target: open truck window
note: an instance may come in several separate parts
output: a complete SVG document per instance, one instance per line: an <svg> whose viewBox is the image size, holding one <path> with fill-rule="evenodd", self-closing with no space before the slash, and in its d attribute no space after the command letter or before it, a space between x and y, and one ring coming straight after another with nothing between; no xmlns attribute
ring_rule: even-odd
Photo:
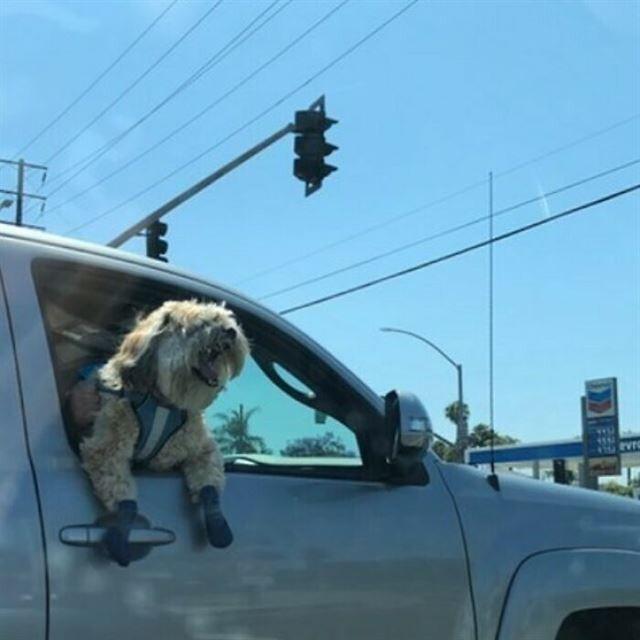
<svg viewBox="0 0 640 640"><path fill-rule="evenodd" d="M205 412L205 418L226 458L229 469L250 472L307 470L320 469L351 477L364 469L360 442L362 433L376 419L325 364L294 340L246 311L233 308L252 344L252 354L240 376L229 383L228 387ZM69 406L69 398L83 371L107 361L139 318L169 299L195 299L219 302L223 300L164 282L119 272L40 259L32 267L48 337L69 444L76 450L83 433Z"/></svg>

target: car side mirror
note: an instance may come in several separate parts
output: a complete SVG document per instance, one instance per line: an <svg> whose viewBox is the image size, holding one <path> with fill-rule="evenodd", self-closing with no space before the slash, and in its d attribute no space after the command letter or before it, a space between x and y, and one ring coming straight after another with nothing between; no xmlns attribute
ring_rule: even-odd
<svg viewBox="0 0 640 640"><path fill-rule="evenodd" d="M416 473L420 476L426 474L422 461L431 444L433 432L430 419L424 406L415 394L393 390L385 396L385 417L387 432L391 446L389 454L389 461L394 471L394 478L405 478L414 477Z"/></svg>

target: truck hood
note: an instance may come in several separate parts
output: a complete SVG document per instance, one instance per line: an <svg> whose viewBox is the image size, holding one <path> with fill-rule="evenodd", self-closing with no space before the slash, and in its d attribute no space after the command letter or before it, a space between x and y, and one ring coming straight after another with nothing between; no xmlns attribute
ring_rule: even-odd
<svg viewBox="0 0 640 640"><path fill-rule="evenodd" d="M481 629L493 628L498 620L488 619L501 611L510 581L520 564L530 556L552 550L582 548L621 549L640 551L640 502L589 490L552 484L512 474L499 475L500 490L496 491L488 484L485 473L468 466L443 463L438 461L436 466L449 489L456 504L465 538L478 619Z"/></svg>
<svg viewBox="0 0 640 640"><path fill-rule="evenodd" d="M485 473L468 466L441 463L437 465L457 504L468 541L482 546L486 549L496 545L513 547L520 558L549 549L589 547L626 549L640 552L640 501L570 486L558 485L512 474L499 474L500 490L496 491L488 485Z"/></svg>

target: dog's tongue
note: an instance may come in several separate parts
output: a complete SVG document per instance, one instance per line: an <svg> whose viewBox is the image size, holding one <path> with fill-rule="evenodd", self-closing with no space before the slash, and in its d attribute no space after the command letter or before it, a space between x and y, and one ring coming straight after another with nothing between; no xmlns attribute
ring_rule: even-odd
<svg viewBox="0 0 640 640"><path fill-rule="evenodd" d="M206 380L213 383L217 383L217 373L215 369L215 362L217 358L217 353L212 356L202 355L199 363L199 367L200 372Z"/></svg>

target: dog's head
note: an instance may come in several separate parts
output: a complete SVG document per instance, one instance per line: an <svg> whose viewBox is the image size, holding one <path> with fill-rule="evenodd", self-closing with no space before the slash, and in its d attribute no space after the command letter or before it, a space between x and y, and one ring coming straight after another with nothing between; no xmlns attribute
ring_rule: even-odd
<svg viewBox="0 0 640 640"><path fill-rule="evenodd" d="M249 344L233 313L222 305L189 301L168 301L142 319L124 339L118 351L101 371L101 377L108 386L157 394L179 408L201 410L210 404L229 380L240 373L249 350Z"/></svg>

